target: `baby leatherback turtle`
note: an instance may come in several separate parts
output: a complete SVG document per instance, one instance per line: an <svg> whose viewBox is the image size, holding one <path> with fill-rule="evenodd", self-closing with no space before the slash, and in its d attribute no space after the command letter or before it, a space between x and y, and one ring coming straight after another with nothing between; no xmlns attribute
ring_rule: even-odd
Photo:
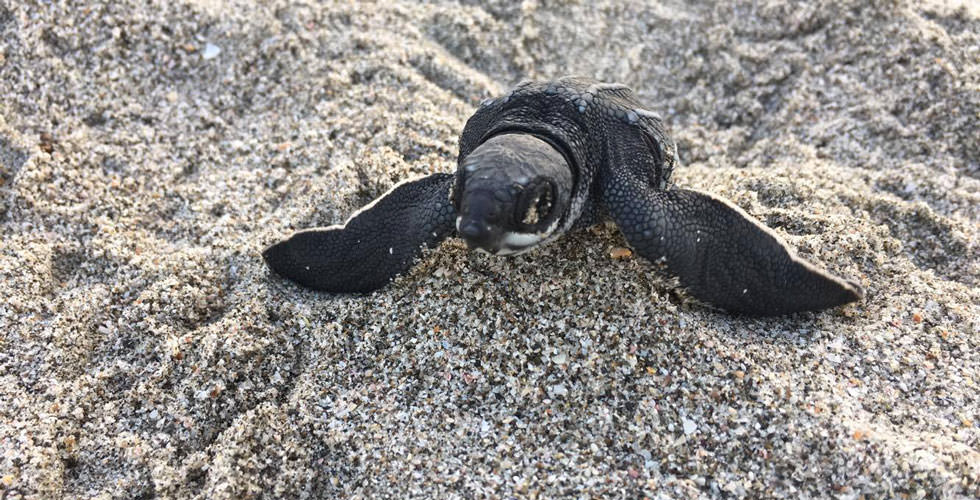
<svg viewBox="0 0 980 500"><path fill-rule="evenodd" d="M432 247L455 233L471 247L496 255L514 255L554 240L570 229L584 228L611 216L637 254L664 265L693 297L726 310L757 315L774 315L827 308L862 299L863 291L856 283L838 278L798 258L772 231L731 203L708 193L673 187L669 177L678 162L676 148L660 117L644 108L630 88L575 76L548 82L523 82L504 97L486 100L466 124L459 141L458 167L455 174L441 173L401 183L352 215L344 224L301 231L263 251L264 259L275 272L310 288L331 292L367 292L376 290L412 266L425 246Z"/></svg>

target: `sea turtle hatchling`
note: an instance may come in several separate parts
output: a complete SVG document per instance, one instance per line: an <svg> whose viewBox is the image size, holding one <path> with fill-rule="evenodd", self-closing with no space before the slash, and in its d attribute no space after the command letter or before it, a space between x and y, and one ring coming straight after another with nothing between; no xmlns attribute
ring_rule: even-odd
<svg viewBox="0 0 980 500"><path fill-rule="evenodd" d="M673 187L669 177L678 163L676 149L659 116L643 107L629 87L569 76L555 81L521 83L505 96L484 101L466 124L460 139L456 174L441 173L401 183L352 215L344 224L301 231L263 251L264 259L275 272L310 288L331 292L367 292L378 289L412 266L425 246L432 247L451 235L460 235L469 247L497 255L516 255L555 239L570 229L586 227L611 216L639 256L664 265L693 297L726 310L757 315L776 315L800 311L825 309L861 299L864 291L856 283L838 278L798 258L772 231L731 203L708 193Z"/></svg>

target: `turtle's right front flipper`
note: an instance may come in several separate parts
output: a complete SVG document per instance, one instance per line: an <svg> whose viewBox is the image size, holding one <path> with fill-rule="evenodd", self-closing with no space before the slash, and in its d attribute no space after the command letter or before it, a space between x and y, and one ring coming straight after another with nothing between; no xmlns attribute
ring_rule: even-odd
<svg viewBox="0 0 980 500"><path fill-rule="evenodd" d="M449 191L453 182L453 174L435 174L423 178L401 183L354 214L345 224L296 232L289 238L271 246L262 253L266 263L277 273L306 287L329 292L368 292L381 288L397 275L409 269L420 255L424 245L432 248L454 232L455 212L449 200Z"/></svg>
<svg viewBox="0 0 980 500"><path fill-rule="evenodd" d="M694 297L729 311L760 315L775 315L825 309L861 299L864 291L856 283L831 275L799 258L769 229L734 205L707 193L682 189L657 191L634 179L622 178L611 180L604 189L606 205L625 236L640 255L652 261L663 261L667 268Z"/></svg>

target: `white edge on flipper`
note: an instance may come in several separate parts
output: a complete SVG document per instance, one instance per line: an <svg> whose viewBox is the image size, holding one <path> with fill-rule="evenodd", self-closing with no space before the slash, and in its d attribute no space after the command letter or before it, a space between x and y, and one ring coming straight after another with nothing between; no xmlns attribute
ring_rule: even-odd
<svg viewBox="0 0 980 500"><path fill-rule="evenodd" d="M315 231L319 231L343 229L355 218L362 213L372 208L382 199L389 195L395 190L403 185L420 180L430 175L423 175L402 180L397 183L367 204L353 212L343 223L320 227L309 228L297 231L293 234Z"/></svg>

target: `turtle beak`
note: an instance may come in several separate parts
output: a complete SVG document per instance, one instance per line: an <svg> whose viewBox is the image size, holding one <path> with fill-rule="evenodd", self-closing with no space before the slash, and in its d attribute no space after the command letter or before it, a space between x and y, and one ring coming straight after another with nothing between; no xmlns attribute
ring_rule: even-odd
<svg viewBox="0 0 980 500"><path fill-rule="evenodd" d="M470 220L463 223L462 218L457 230L470 249L480 249L492 254L498 253L501 249L501 232L498 228L485 223L474 220Z"/></svg>
<svg viewBox="0 0 980 500"><path fill-rule="evenodd" d="M493 255L501 251L503 230L498 220L502 213L499 206L500 202L494 199L493 195L486 191L468 192L463 201L462 212L457 220L457 231L471 249L481 249Z"/></svg>

